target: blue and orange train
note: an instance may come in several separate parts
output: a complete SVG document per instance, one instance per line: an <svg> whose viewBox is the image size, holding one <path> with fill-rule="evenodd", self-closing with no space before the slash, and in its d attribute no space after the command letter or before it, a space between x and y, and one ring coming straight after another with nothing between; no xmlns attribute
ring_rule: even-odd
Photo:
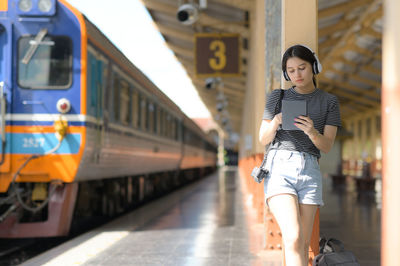
<svg viewBox="0 0 400 266"><path fill-rule="evenodd" d="M0 0L0 117L1 121L0 196L0 238L61 236L69 233L73 219L120 213L129 207L171 189L214 169L216 165L216 144L167 97L131 62L82 14L65 0Z"/></svg>

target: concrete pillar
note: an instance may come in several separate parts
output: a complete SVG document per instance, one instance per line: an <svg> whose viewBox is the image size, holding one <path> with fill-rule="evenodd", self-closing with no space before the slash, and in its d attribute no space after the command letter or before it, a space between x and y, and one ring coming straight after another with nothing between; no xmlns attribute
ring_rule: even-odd
<svg viewBox="0 0 400 266"><path fill-rule="evenodd" d="M398 161L400 157L400 140L399 136L400 128L399 120L400 112L400 78L399 74L400 68L400 31L398 27L398 15L400 11L400 2L397 0L386 0L384 3L384 23L383 46L383 62L382 113L382 131L383 173L382 188L383 193L382 200L382 232L381 263L383 266L396 265L400 262L400 254L397 249L400 245L400 209L398 205L400 201L400 177L399 179L400 167Z"/></svg>
<svg viewBox="0 0 400 266"><path fill-rule="evenodd" d="M299 1L293 0L282 0L282 43L281 47L282 54L289 47L296 44L305 44L317 53L318 43L318 1L316 0ZM290 87L291 83L285 81L281 74L282 87L286 88Z"/></svg>
<svg viewBox="0 0 400 266"><path fill-rule="evenodd" d="M265 29L264 6L264 0L255 0L250 13L251 34L249 40L249 51L250 57L248 63L248 77L246 83L246 91L244 107L242 115L242 125L240 147L240 157L245 158L263 152L263 147L259 144L258 137L258 133L265 101L265 95L264 91L265 83L265 69L264 60L260 59L264 57L265 45Z"/></svg>

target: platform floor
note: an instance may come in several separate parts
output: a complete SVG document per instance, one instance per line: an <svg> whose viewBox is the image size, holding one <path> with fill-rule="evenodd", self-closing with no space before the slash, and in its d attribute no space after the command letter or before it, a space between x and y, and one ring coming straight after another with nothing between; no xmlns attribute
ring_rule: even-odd
<svg viewBox="0 0 400 266"><path fill-rule="evenodd" d="M214 174L162 198L148 204L106 225L78 237L37 257L27 261L24 265L171 265L257 265L276 266L280 265L280 253L262 251L263 241L263 225L255 223L255 211L248 207L248 199L242 193L241 184L236 167L227 167ZM380 195L375 192L357 193L350 179L348 185L333 186L329 178L324 178L324 196L325 206L321 208L320 227L321 235L338 238L344 242L346 248L354 252L362 265L379 265L380 233Z"/></svg>
<svg viewBox="0 0 400 266"><path fill-rule="evenodd" d="M240 188L240 181L236 167L226 167L220 171L184 188L144 206L102 227L85 234L28 261L24 265L158 265L211 265L241 265L255 265L276 266L281 265L279 253L262 251L263 240L262 236L263 226L255 222L255 213L246 207L245 199Z"/></svg>

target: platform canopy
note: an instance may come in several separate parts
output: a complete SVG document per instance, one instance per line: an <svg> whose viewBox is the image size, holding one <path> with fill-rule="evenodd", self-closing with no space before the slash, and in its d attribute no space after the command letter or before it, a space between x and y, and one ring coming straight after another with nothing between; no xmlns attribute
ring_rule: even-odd
<svg viewBox="0 0 400 266"><path fill-rule="evenodd" d="M249 50L251 39L251 27L250 18L254 12L256 0L213 0L203 1L155 0L142 0L164 38L167 44L184 67L192 80L200 96L214 118L221 127L233 132L240 133L244 99L245 99L248 65L249 60L265 60L258 58L249 59ZM342 116L344 120L356 114L380 108L381 77L382 33L382 0L318 0L318 30L319 42L318 53L324 69L318 78L320 88L336 95L340 100ZM195 33L232 33L240 35L240 71L238 75L230 76L221 75L220 79L213 76L215 81L219 84L219 88L206 88L213 80L204 75L198 75L195 63ZM178 21L177 14L179 7L188 3L199 5L198 16L194 23L189 25ZM202 9L200 5L206 1L206 7Z"/></svg>

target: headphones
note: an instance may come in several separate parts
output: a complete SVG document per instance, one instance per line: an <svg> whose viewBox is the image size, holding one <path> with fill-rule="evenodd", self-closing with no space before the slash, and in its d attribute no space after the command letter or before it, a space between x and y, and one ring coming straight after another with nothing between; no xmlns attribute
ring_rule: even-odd
<svg viewBox="0 0 400 266"><path fill-rule="evenodd" d="M307 46L305 45L298 44L290 47L285 51L284 56L288 50L295 46L301 46L307 49L312 53L315 60L314 61L312 64L312 71L314 75L315 75L321 72L322 70L322 66L317 56L313 50ZM283 71L283 75L286 81L290 81L289 75L287 74L286 69L284 70Z"/></svg>

